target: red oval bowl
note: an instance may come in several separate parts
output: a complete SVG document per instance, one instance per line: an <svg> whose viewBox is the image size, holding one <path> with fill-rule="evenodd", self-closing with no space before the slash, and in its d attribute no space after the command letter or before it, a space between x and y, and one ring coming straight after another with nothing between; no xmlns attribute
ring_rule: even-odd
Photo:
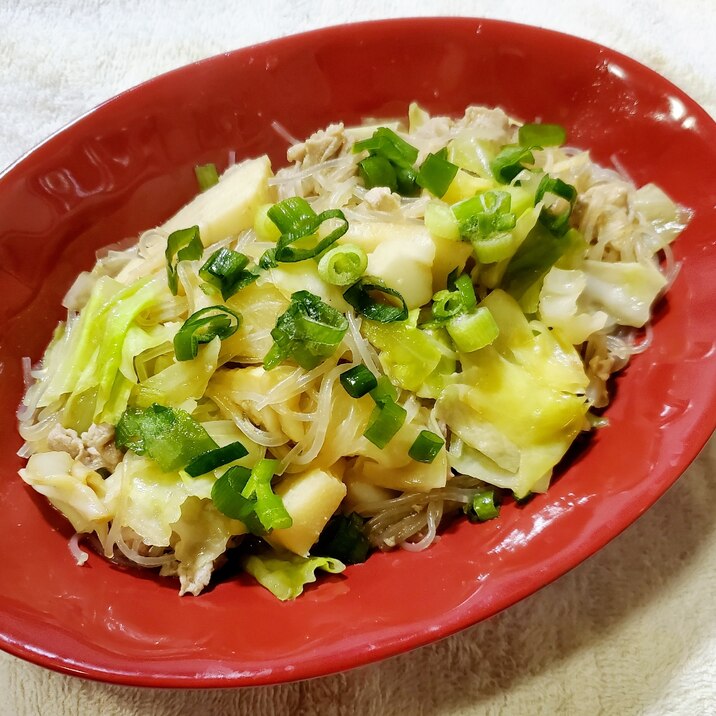
<svg viewBox="0 0 716 716"><path fill-rule="evenodd" d="M561 34L496 21L446 18L389 21L331 28L236 51L171 72L106 102L44 143L0 176L0 396L0 499L4 513L0 525L0 644L10 653L61 671L118 683L178 687L258 685L317 676L364 664L425 644L482 620L540 588L586 558L631 523L675 481L710 436L716 420L716 299L711 285L716 271L713 220L716 197L716 125L691 99L653 71L611 50ZM480 526L457 523L427 552L378 554L340 576L322 580L294 602L282 603L243 576L223 581L198 598L179 598L174 581L118 568L93 555L85 568L76 567L67 547L69 525L19 480L14 410L23 394L21 356L38 360L62 312L60 301L76 273L93 265L95 250L161 222L195 193L194 164L213 161L223 170L233 149L238 159L268 152L277 167L284 162L286 144L270 125L276 120L299 138L333 121L404 114L411 99L436 112L460 114L467 104L497 105L525 120L540 118L566 125L571 144L589 149L600 164L616 160L638 184L654 180L695 215L674 249L683 269L655 321L653 345L617 381L617 396L607 412L612 425L593 436L548 492L520 508L508 505L499 519Z"/></svg>

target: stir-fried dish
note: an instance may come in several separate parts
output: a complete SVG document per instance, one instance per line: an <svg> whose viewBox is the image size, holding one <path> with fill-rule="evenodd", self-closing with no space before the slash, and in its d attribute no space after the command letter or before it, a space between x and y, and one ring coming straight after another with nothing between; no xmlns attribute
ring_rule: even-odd
<svg viewBox="0 0 716 716"><path fill-rule="evenodd" d="M433 116L411 104L407 123L393 121L348 128L337 123L288 148L289 166L274 174L266 156L231 165L220 177L212 164L195 167L201 192L164 225L145 232L131 248L106 250L92 270L81 274L63 301L68 311L38 365L26 360L28 388L18 415L27 463L20 476L68 518L76 533L69 545L79 564L88 559L79 539L109 558L180 578L180 593L199 594L228 557L281 599L294 598L321 570L334 573L365 560L372 549L424 550L434 541L441 521L460 513L476 524L499 516L500 502L547 490L553 470L578 435L603 425L609 377L650 344L650 310L677 274L669 245L685 225L686 215L653 183L637 189L625 176L592 163L588 152L567 146L564 128L551 124L521 124L498 109L469 107L461 119Z"/></svg>

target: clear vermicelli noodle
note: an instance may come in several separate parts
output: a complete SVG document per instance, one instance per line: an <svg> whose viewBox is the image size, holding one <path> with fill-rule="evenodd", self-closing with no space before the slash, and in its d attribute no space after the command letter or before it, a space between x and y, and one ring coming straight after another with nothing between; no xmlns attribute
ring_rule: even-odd
<svg viewBox="0 0 716 716"><path fill-rule="evenodd" d="M469 106L461 118L433 117L413 103L406 120L331 125L299 143L276 121L271 127L289 143L288 165L274 174L267 156L234 163L220 177L213 166L196 167L202 192L165 223L99 254L93 270L81 273L66 295L67 320L58 326L40 363L22 362L27 391L17 414L27 464L20 476L64 514L76 531L68 548L79 566L87 560L80 539L104 556L179 579L180 594L199 594L225 559L233 559L280 599L296 598L318 570L336 573L366 559L372 549L428 550L446 521L461 516L476 524L498 517L501 502L548 490L552 472L579 434L606 424L611 377L652 344L651 308L669 289L680 269L670 246L689 219L655 184L636 187L614 159L615 170L594 164L587 151L568 145L564 128L548 124L523 124L500 110Z"/></svg>

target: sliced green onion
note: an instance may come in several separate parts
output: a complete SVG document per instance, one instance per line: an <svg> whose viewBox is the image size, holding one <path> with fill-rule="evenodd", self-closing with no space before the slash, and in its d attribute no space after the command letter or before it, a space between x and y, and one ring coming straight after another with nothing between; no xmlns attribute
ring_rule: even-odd
<svg viewBox="0 0 716 716"><path fill-rule="evenodd" d="M453 206L453 212L459 222L461 236L471 241L477 260L484 264L497 262L511 256L515 249L513 237L509 232L516 224L516 216L511 210L511 194L506 191L496 191L490 190Z"/></svg>
<svg viewBox="0 0 716 716"><path fill-rule="evenodd" d="M217 448L217 444L208 434L205 429L186 412L179 409L175 409L155 404L145 409L127 408L120 418L115 430L115 441L118 447L129 449L140 455L147 455L156 461L165 473L181 469L200 455Z"/></svg>
<svg viewBox="0 0 716 716"><path fill-rule="evenodd" d="M413 167L418 155L418 150L401 138L393 131L384 127L377 129L371 137L354 144L353 152L369 151L369 157L359 163L359 168L366 187L379 186L386 186L404 196L416 196L419 192L419 187L417 183L417 174Z"/></svg>
<svg viewBox="0 0 716 716"><path fill-rule="evenodd" d="M370 395L377 405L382 405L388 402L396 402L398 395L398 393L396 388L387 376L383 375L377 379L377 385L370 391Z"/></svg>
<svg viewBox="0 0 716 716"><path fill-rule="evenodd" d="M520 145L524 147L532 147L539 146L541 147L562 145L566 139L566 133L563 126L556 124L549 124L534 123L521 126L518 131L518 140Z"/></svg>
<svg viewBox="0 0 716 716"><path fill-rule="evenodd" d="M432 235L441 238L453 240L459 240L460 237L459 224L454 214L449 205L436 201L430 201L425 208L424 220L425 226Z"/></svg>
<svg viewBox="0 0 716 716"><path fill-rule="evenodd" d="M281 498L273 492L271 481L279 462L275 460L263 459L258 461L251 471L241 466L235 466L226 471L214 484L212 491L212 500L219 511L233 519L237 519L243 522L251 533L259 535L274 529L285 529L292 525L293 521L286 509Z"/></svg>
<svg viewBox="0 0 716 716"><path fill-rule="evenodd" d="M198 456L189 463L183 470L193 478L202 475L214 470L219 467L239 459L247 455L248 451L241 442L237 441L225 446L210 450Z"/></svg>
<svg viewBox="0 0 716 716"><path fill-rule="evenodd" d="M165 253L168 283L171 293L176 296L178 290L177 267L180 260L195 260L201 258L203 247L198 226L193 226L188 228L175 231L170 234L167 240L167 247Z"/></svg>
<svg viewBox="0 0 716 716"><path fill-rule="evenodd" d="M454 291L442 290L433 295L433 303L431 308L433 317L439 321L445 321L465 311L466 307L462 296L459 291Z"/></svg>
<svg viewBox="0 0 716 716"><path fill-rule="evenodd" d="M572 239L573 235L571 231L559 235L538 222L529 233L510 260L502 278L501 287L513 296L516 300L521 301L523 297L530 288L536 285L538 292L541 287L541 280L553 265L574 245Z"/></svg>
<svg viewBox="0 0 716 716"><path fill-rule="evenodd" d="M476 196L458 203L451 208L460 224L461 232L479 231L481 235L486 235L494 231L512 228L511 207L511 195L508 191L488 190Z"/></svg>
<svg viewBox="0 0 716 716"><path fill-rule="evenodd" d="M180 361L193 360L198 354L198 348L200 344L207 343L217 337L222 341L235 333L239 327L241 318L239 314L224 306L217 305L201 309L193 314L187 319L174 337L174 348L176 359Z"/></svg>
<svg viewBox="0 0 716 716"><path fill-rule="evenodd" d="M220 181L216 167L213 163L207 163L209 164L195 166L195 175L201 191L205 191L215 185Z"/></svg>
<svg viewBox="0 0 716 716"><path fill-rule="evenodd" d="M479 262L483 264L489 264L501 261L513 255L515 248L515 242L511 233L507 232L503 232L493 234L487 237L474 239L472 244L475 255Z"/></svg>
<svg viewBox="0 0 716 716"><path fill-rule="evenodd" d="M546 194L551 194L564 200L567 204L562 210L554 209L550 206L544 206L540 213L540 222L557 235L562 235L569 230L569 219L577 197L577 191L575 187L559 179L545 175L542 179L535 194L535 205L544 199Z"/></svg>
<svg viewBox="0 0 716 716"><path fill-rule="evenodd" d="M400 167L396 169L398 193L406 197L412 197L417 196L420 192L420 188L417 183L417 173L411 167Z"/></svg>
<svg viewBox="0 0 716 716"><path fill-rule="evenodd" d="M274 344L264 359L264 370L270 370L289 357L305 370L310 370L332 355L348 329L348 322L344 315L308 291L299 291L291 295L291 303L287 309L277 320L276 325L271 332Z"/></svg>
<svg viewBox="0 0 716 716"><path fill-rule="evenodd" d="M494 489L486 489L475 494L469 503L465 506L464 510L470 522L484 522L499 516L500 508Z"/></svg>
<svg viewBox="0 0 716 716"><path fill-rule="evenodd" d="M305 199L301 197L295 196L279 202L267 209L267 216L274 224L282 234L291 233L297 233L301 231L301 227L312 224L316 217L316 213Z"/></svg>
<svg viewBox="0 0 716 716"><path fill-rule="evenodd" d="M383 127L378 129L376 133L381 137L387 138L399 152L402 157L412 166L416 161L418 156L418 150L413 146L403 139L391 129Z"/></svg>
<svg viewBox="0 0 716 716"><path fill-rule="evenodd" d="M278 266L276 259L276 248L272 248L265 251L262 255L259 260L259 268L266 270L270 268L274 268Z"/></svg>
<svg viewBox="0 0 716 716"><path fill-rule="evenodd" d="M443 447L445 443L444 439L440 436L428 430L424 430L419 433L408 452L409 457L416 461L426 463L432 463L437 455Z"/></svg>
<svg viewBox="0 0 716 716"><path fill-rule="evenodd" d="M465 307L468 311L473 309L477 304L477 300L474 287L472 280L468 274L462 274L454 280L454 288L459 292L462 297Z"/></svg>
<svg viewBox="0 0 716 716"><path fill-rule="evenodd" d="M370 549L370 544L364 530L365 519L354 512L347 515L339 514L331 518L323 530L316 544L311 551L313 555L334 557L345 564L355 564L365 562Z"/></svg>
<svg viewBox="0 0 716 716"><path fill-rule="evenodd" d="M350 244L343 244L329 249L321 258L318 265L319 276L327 283L339 286L347 286L358 280L366 270L368 261L366 253L360 247Z"/></svg>
<svg viewBox="0 0 716 716"><path fill-rule="evenodd" d="M335 243L348 229L348 223L342 211L337 209L327 210L316 216L312 221L300 224L295 230L282 234L278 241L273 258L277 262L296 262L315 257L320 255ZM323 222L334 219L340 222L338 226L326 236L310 247L295 247L290 245L314 234Z"/></svg>
<svg viewBox="0 0 716 716"><path fill-rule="evenodd" d="M348 394L354 398L359 398L376 388L378 384L375 376L367 367L361 364L353 367L341 374L340 379L341 384Z"/></svg>
<svg viewBox="0 0 716 716"><path fill-rule="evenodd" d="M458 172L458 167L439 154L434 154L430 153L426 158L421 166L416 179L417 184L426 189L434 195L440 198L444 195Z"/></svg>
<svg viewBox="0 0 716 716"><path fill-rule="evenodd" d="M281 232L273 221L269 218L268 213L273 204L264 204L258 208L254 217L254 223L253 227L258 237L261 241L267 241L274 242L279 239Z"/></svg>
<svg viewBox="0 0 716 716"><path fill-rule="evenodd" d="M405 421L407 413L405 409L392 400L386 400L385 402L376 405L372 412L366 429L363 434L368 440L380 449L384 448L401 428Z"/></svg>
<svg viewBox="0 0 716 716"><path fill-rule="evenodd" d="M499 182L507 184L511 182L523 169L528 168L526 165L533 165L535 160L532 150L538 148L512 145L506 145L490 163L490 167L494 176Z"/></svg>
<svg viewBox="0 0 716 716"><path fill-rule="evenodd" d="M359 172L366 188L369 189L377 186L390 188L392 192L398 192L398 183L395 169L389 160L382 156L370 156L358 163Z"/></svg>
<svg viewBox="0 0 716 716"><path fill-rule="evenodd" d="M353 147L353 152L367 151L372 155L382 156L398 166L412 167L418 156L418 150L403 139L392 130L385 127L379 127L371 137L355 143Z"/></svg>
<svg viewBox="0 0 716 716"><path fill-rule="evenodd" d="M489 190L483 193L454 205L452 210L458 220L461 234L466 239L484 238L495 232L509 230L515 226L516 217L511 211L511 196L509 192L503 191Z"/></svg>
<svg viewBox="0 0 716 716"><path fill-rule="evenodd" d="M466 353L478 350L492 343L499 334L499 329L489 309L483 306L472 313L464 313L448 321L446 327L449 334L459 351Z"/></svg>
<svg viewBox="0 0 716 716"><path fill-rule="evenodd" d="M252 534L260 535L265 531L255 512L255 502L241 495L251 476L251 472L248 468L241 466L233 466L221 475L212 486L211 495L212 500L218 511L232 519L240 520Z"/></svg>
<svg viewBox="0 0 716 716"><path fill-rule="evenodd" d="M220 290L224 302L242 288L250 284L258 278L258 273L251 270L245 270L249 260L245 255L227 248L222 248L212 254L199 271L199 276L207 282Z"/></svg>
<svg viewBox="0 0 716 716"><path fill-rule="evenodd" d="M408 308L401 294L397 291L385 285L383 281L376 277L364 276L343 293L344 299L359 313L370 319L383 323L402 321L408 319ZM395 298L400 302L400 307L387 304L374 298L373 294L378 294L382 297Z"/></svg>
<svg viewBox="0 0 716 716"><path fill-rule="evenodd" d="M293 521L286 509L281 498L272 491L271 480L278 466L278 460L262 459L256 463L246 484L241 493L243 497L254 500L254 511L264 529L268 531L275 529L285 529L292 526Z"/></svg>

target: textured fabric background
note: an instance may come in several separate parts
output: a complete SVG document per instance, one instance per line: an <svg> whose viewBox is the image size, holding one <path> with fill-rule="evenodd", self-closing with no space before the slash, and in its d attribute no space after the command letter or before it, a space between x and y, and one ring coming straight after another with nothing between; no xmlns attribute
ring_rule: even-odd
<svg viewBox="0 0 716 716"><path fill-rule="evenodd" d="M218 714L519 714L716 714L716 484L716 440L712 440L696 462L651 510L597 555L543 590L489 621L429 647L360 670L303 683L247 690L180 692L110 686L59 675L0 653L0 715L43 715ZM468 15L501 18L560 30L595 40L630 55L673 80L716 117L716 4L712 0L669 2L595 0L588 4L572 0L492 2L462 0L383 2L379 0L264 2L151 0L100 1L0 0L0 167L5 166L62 125L116 93L164 71L207 56L282 35L354 20L417 15Z"/></svg>

